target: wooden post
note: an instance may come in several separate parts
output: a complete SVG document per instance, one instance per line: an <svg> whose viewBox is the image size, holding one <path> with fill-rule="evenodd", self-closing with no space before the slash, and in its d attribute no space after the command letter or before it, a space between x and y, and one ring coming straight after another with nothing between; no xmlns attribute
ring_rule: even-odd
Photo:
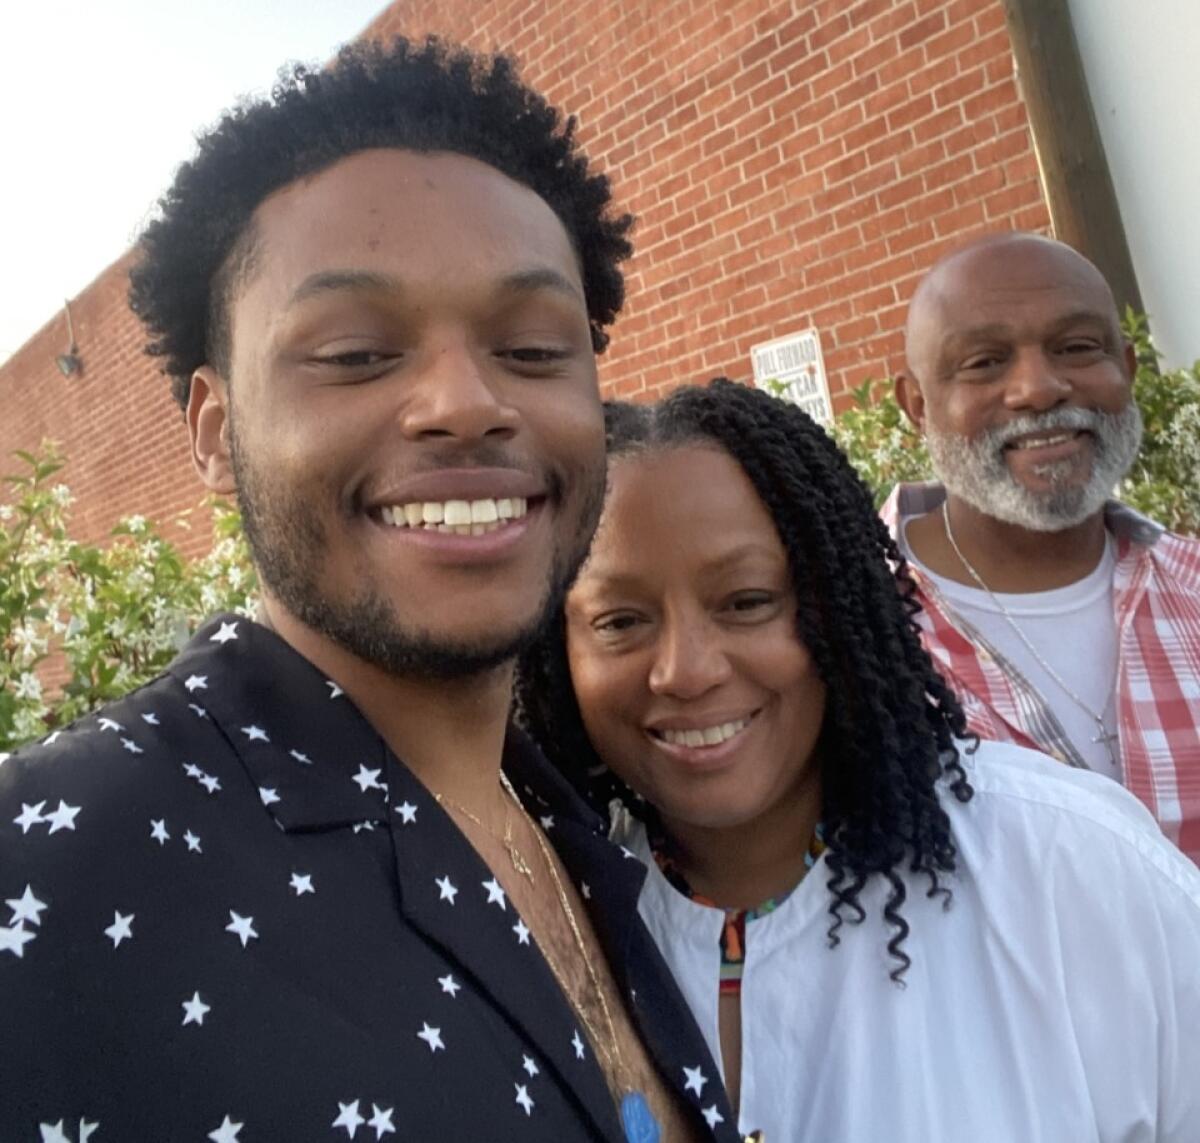
<svg viewBox="0 0 1200 1143"><path fill-rule="evenodd" d="M1029 115L1035 147L1055 236L1087 256L1106 277L1121 313L1128 304L1141 313L1143 307L1117 199L1094 112L1066 0L1002 0L1017 66L1018 81Z"/></svg>

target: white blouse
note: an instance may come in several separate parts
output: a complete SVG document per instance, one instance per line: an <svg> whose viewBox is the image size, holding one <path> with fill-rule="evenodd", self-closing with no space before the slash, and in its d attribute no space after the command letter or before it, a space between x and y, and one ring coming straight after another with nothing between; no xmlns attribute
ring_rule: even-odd
<svg viewBox="0 0 1200 1143"><path fill-rule="evenodd" d="M903 948L913 960L900 987L890 981L889 929L880 915L887 888L876 879L859 895L868 920L842 926L840 947L828 948L828 871L823 857L778 909L747 924L742 992L741 1132L763 1129L767 1143L1198 1143L1200 1139L1200 871L1166 840L1145 808L1116 783L1010 744L982 743L974 757L963 759L976 796L965 806L943 792L958 851L950 909L926 896L926 879L905 874L908 897L901 911L912 928ZM652 860L642 825L625 816L614 832L650 868L638 907L683 990L717 1062L721 911L695 903L670 885Z"/></svg>

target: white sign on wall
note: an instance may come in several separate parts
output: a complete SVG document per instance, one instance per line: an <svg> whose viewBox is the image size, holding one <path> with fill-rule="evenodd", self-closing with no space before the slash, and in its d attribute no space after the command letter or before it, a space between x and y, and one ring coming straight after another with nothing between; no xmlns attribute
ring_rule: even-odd
<svg viewBox="0 0 1200 1143"><path fill-rule="evenodd" d="M783 398L798 406L820 425L828 425L832 419L832 408L818 332L815 327L751 347L753 377L757 387L764 388L772 381L770 388Z"/></svg>

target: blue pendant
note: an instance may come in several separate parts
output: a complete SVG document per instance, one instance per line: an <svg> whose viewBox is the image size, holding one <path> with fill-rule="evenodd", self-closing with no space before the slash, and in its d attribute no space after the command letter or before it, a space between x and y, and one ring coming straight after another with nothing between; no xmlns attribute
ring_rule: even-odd
<svg viewBox="0 0 1200 1143"><path fill-rule="evenodd" d="M661 1135L660 1127L653 1114L644 1095L640 1092L628 1092L622 1098L620 1108L621 1118L626 1140L630 1143L660 1143Z"/></svg>

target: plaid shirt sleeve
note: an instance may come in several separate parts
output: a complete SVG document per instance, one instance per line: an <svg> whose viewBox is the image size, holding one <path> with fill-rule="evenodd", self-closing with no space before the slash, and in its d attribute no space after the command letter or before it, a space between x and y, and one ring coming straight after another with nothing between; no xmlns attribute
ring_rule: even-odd
<svg viewBox="0 0 1200 1143"><path fill-rule="evenodd" d="M1106 521L1118 544L1113 597L1119 641L1118 688L1119 731L1124 785L1151 810L1167 837L1200 865L1200 541L1175 535L1114 501L1106 507ZM1049 705L1031 685L958 615L919 571L913 569L923 613L917 617L926 647L944 677L960 696L970 728L984 738L1011 742L1040 750L1068 764L1082 764ZM898 486L880 512L894 535L901 519L933 510L945 496L940 484Z"/></svg>

